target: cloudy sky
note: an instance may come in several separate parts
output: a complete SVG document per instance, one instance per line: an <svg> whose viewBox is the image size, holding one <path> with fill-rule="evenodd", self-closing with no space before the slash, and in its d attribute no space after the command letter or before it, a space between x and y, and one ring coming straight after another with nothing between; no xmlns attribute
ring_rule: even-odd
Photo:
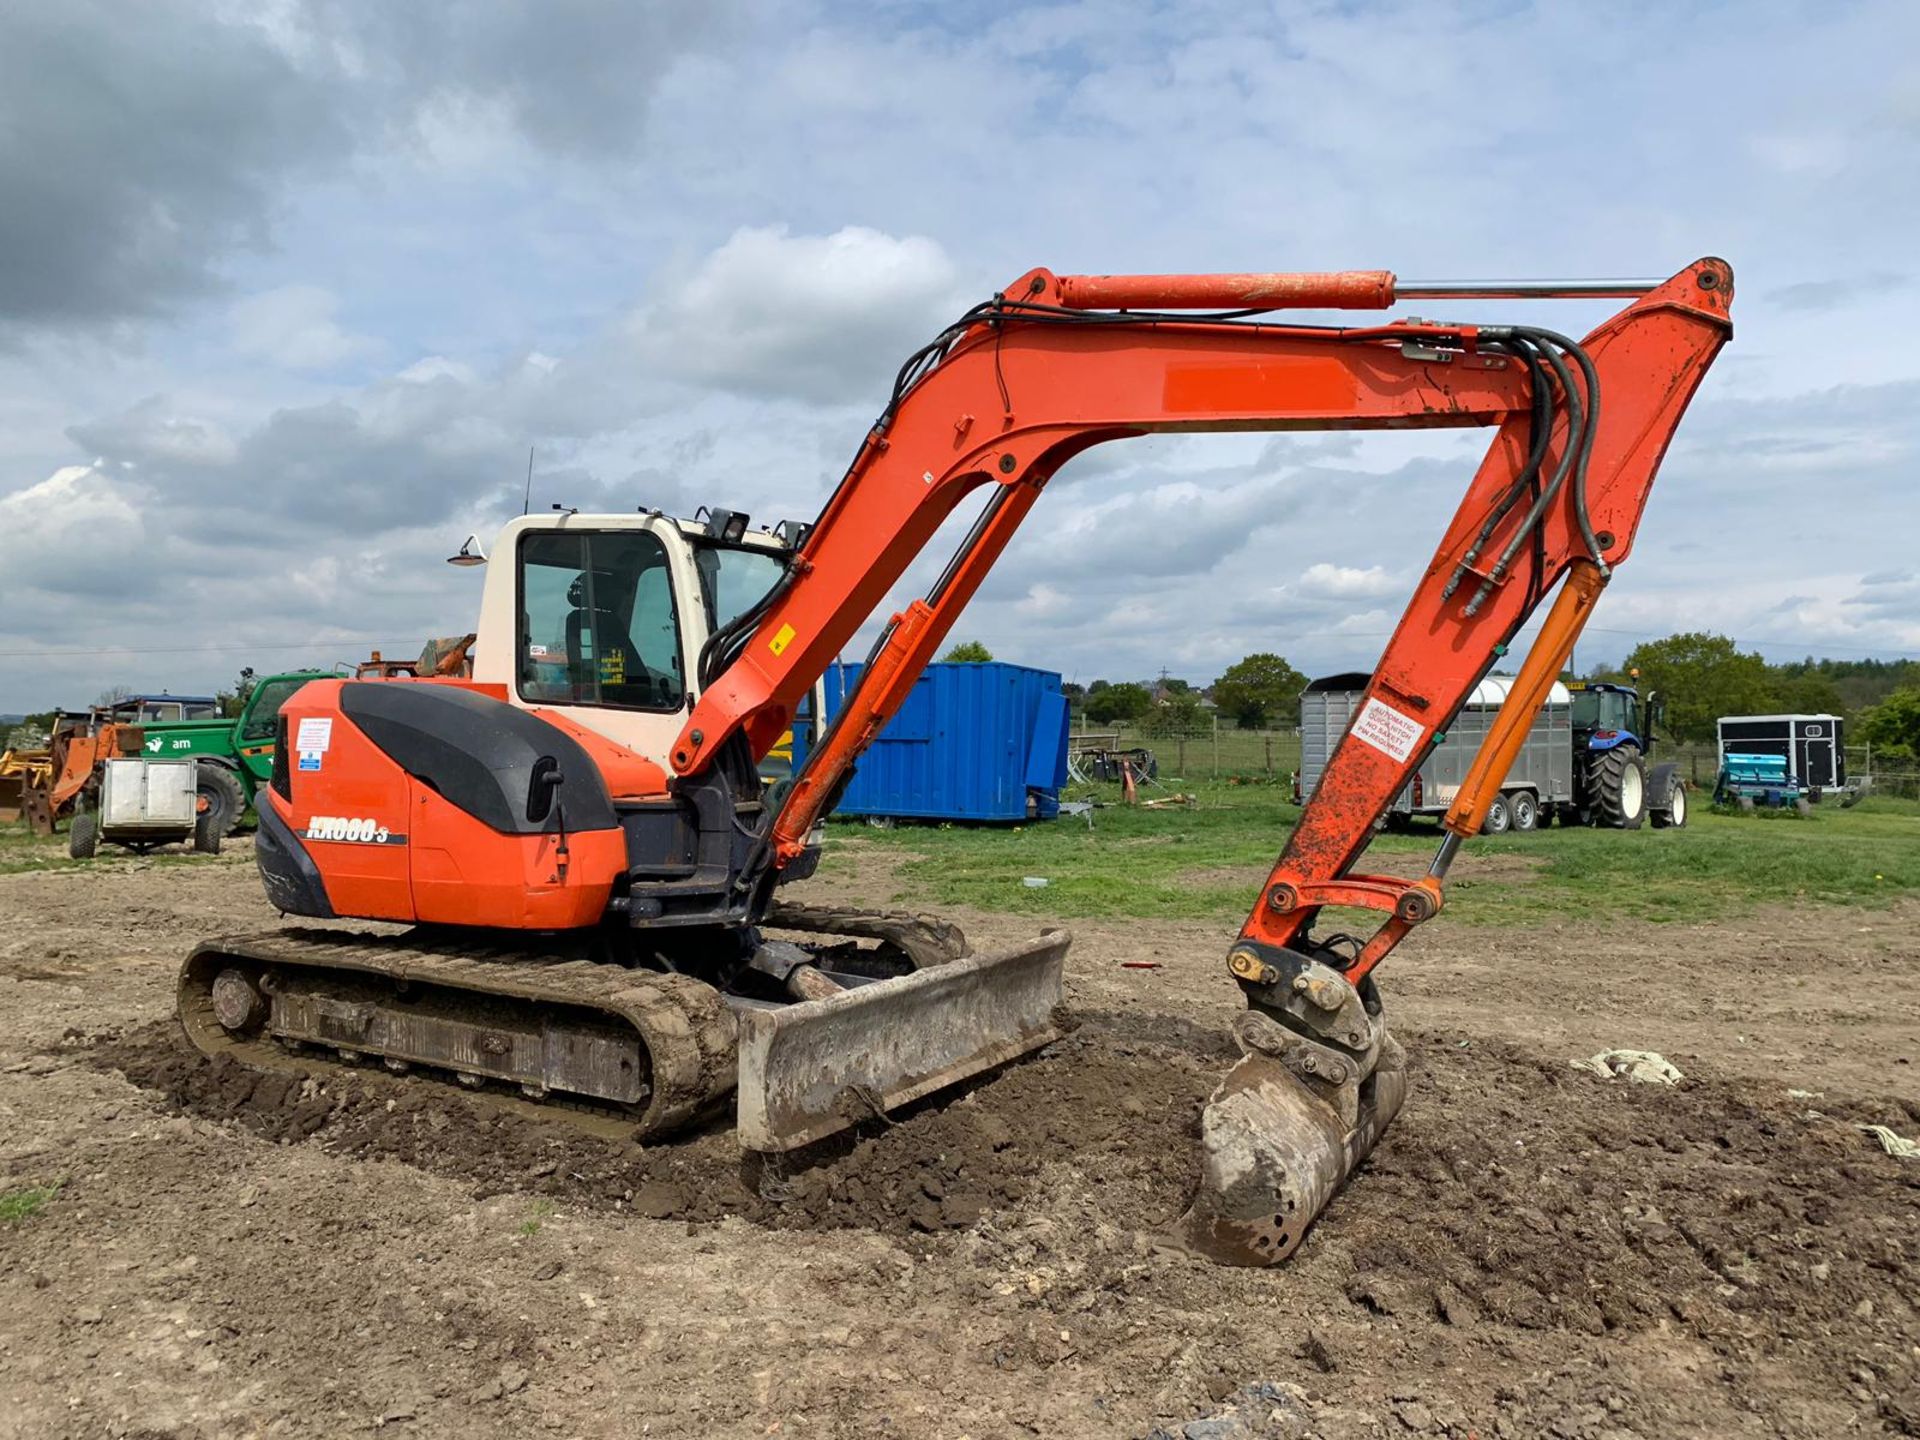
<svg viewBox="0 0 1920 1440"><path fill-rule="evenodd" d="M1037 263L1062 271L1390 268L1407 277L1669 274L1704 253L1735 264L1737 332L1680 432L1631 560L1608 595L1582 659L1678 628L1716 628L1773 654L1892 655L1920 651L1920 350L1903 331L1920 313L1920 8L1906 0L1587 4L1476 0L1041 5L513 0L414 6L374 0L61 1L0 15L0 712L85 703L108 685L209 690L236 672L403 651L473 623L481 573L441 564L463 536L516 514L530 445L535 506L747 508L757 519L813 515L881 402L899 359L963 308ZM1063 472L957 633L1082 680L1170 672L1204 682L1248 650L1277 649L1309 672L1369 665L1485 444L1473 431L1432 436L1176 437L1107 447ZM1547 321L1577 334L1611 307L1559 305Z"/></svg>

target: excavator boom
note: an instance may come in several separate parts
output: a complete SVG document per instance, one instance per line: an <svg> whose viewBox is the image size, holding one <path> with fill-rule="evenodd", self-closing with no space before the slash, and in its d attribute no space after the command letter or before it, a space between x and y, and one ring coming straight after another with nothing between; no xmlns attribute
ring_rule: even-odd
<svg viewBox="0 0 1920 1440"><path fill-rule="evenodd" d="M889 618L858 686L790 789L773 830L781 863L795 855L851 765L893 714L1054 473L1072 457L1101 442L1155 432L1493 426L1495 437L1381 658L1352 742L1339 747L1243 932L1245 940L1285 947L1319 908L1308 891L1344 878L1381 813L1471 691L1561 579L1578 565L1600 583L1628 554L1660 460L1695 390L1730 331L1731 268L1706 258L1664 282L1554 282L1543 293L1580 297L1637 288L1645 293L1578 343L1539 329L1408 321L1348 330L1284 325L1241 313L1192 317L1174 312L1192 304L1360 304L1395 295L1392 275L1061 277L1035 270L915 357L789 570L740 634L683 728L670 758L681 775L700 770L738 732L760 751L788 726L797 703L963 499L985 486L994 492L931 592ZM1087 314L1087 305L1120 302L1166 312ZM1455 285L1457 293L1518 294L1521 284ZM1318 903L1396 905L1350 892ZM1291 904L1274 902L1279 885L1294 886Z"/></svg>

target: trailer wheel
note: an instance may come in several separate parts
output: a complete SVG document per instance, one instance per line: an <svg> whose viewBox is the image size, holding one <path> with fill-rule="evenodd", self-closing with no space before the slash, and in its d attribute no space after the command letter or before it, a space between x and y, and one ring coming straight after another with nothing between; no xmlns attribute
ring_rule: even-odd
<svg viewBox="0 0 1920 1440"><path fill-rule="evenodd" d="M216 814L210 810L197 815L193 838L193 849L200 854L218 855L221 851L223 832Z"/></svg>
<svg viewBox="0 0 1920 1440"><path fill-rule="evenodd" d="M1508 803L1508 798L1504 793L1495 797L1490 804L1480 832L1485 835L1498 835L1506 832L1512 824L1512 816Z"/></svg>
<svg viewBox="0 0 1920 1440"><path fill-rule="evenodd" d="M1595 823L1607 828L1638 829L1645 823L1647 791L1645 767L1637 747L1623 744L1593 756L1588 767L1586 791L1595 812Z"/></svg>
<svg viewBox="0 0 1920 1440"><path fill-rule="evenodd" d="M1539 809L1536 798L1531 791L1517 790L1506 795L1511 816L1512 829L1516 832L1530 832L1539 827Z"/></svg>
<svg viewBox="0 0 1920 1440"><path fill-rule="evenodd" d="M77 860L93 858L97 852L99 837L99 821L93 813L81 811L74 814L70 823L69 844L70 857Z"/></svg>
<svg viewBox="0 0 1920 1440"><path fill-rule="evenodd" d="M245 810L245 797L238 779L225 766L202 760L196 764L196 785L201 817L211 816L215 834L223 837L235 831Z"/></svg>

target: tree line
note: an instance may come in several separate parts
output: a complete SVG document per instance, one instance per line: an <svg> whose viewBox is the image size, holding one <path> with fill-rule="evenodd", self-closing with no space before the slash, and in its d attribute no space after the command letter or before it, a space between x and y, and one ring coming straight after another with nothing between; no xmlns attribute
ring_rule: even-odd
<svg viewBox="0 0 1920 1440"><path fill-rule="evenodd" d="M1249 730L1289 727L1297 723L1300 696L1309 679L1276 653L1256 652L1231 665L1204 691L1183 678L1165 677L1149 681L1094 681L1084 687L1068 682L1061 687L1072 705L1090 725L1128 726L1152 734L1183 734L1208 726L1210 712L1226 725Z"/></svg>
<svg viewBox="0 0 1920 1440"><path fill-rule="evenodd" d="M1259 651L1231 665L1204 692L1185 679L1163 676L1156 680L1115 682L1099 678L1086 685L1065 681L1061 689L1075 715L1091 725L1125 726L1158 734L1178 734L1205 727L1209 705L1230 725L1253 730L1296 725L1300 696L1309 679L1277 654ZM971 640L957 642L941 657L944 663L990 663L994 657L984 644Z"/></svg>
<svg viewBox="0 0 1920 1440"><path fill-rule="evenodd" d="M1836 714L1849 720L1852 743L1869 743L1888 758L1920 758L1920 659L1874 660L1806 659L1772 663L1756 652L1742 651L1732 638L1708 632L1683 632L1636 646L1620 665L1595 665L1583 678L1568 674L1562 678L1637 684L1643 694L1657 690L1663 697L1667 738L1692 743L1713 743L1721 716L1777 713ZM1307 677L1278 654L1258 651L1232 664L1206 689L1180 678L1062 684L1062 688L1077 716L1092 726L1123 726L1152 734L1180 734L1206 727L1210 708L1223 725L1255 730L1296 725ZM944 659L987 662L993 657L977 642L961 642Z"/></svg>
<svg viewBox="0 0 1920 1440"><path fill-rule="evenodd" d="M1715 741L1717 718L1730 715L1795 713L1840 715L1850 721L1850 742L1871 744L1891 758L1920 756L1920 660L1801 660L1772 663L1756 652L1743 652L1731 638L1707 632L1685 632L1636 646L1619 667L1599 667L1587 678L1636 683L1665 697L1666 726L1674 739L1699 743Z"/></svg>

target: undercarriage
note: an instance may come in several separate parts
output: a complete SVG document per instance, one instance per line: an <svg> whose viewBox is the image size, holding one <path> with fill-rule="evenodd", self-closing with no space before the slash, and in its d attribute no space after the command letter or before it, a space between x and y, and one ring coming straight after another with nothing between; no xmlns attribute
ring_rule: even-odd
<svg viewBox="0 0 1920 1440"><path fill-rule="evenodd" d="M612 961L588 938L530 947L539 939L423 926L396 935L301 927L206 941L186 960L179 979L179 1015L195 1047L270 1069L365 1064L454 1083L483 1098L538 1104L570 1124L644 1140L693 1124L740 1094L738 1123L743 1147L768 1153L794 1149L1043 1046L1060 1034L1055 1011L1068 936L1055 931L993 956L970 956L962 932L945 922L907 914L782 904L771 912L760 942L728 979Z"/></svg>

